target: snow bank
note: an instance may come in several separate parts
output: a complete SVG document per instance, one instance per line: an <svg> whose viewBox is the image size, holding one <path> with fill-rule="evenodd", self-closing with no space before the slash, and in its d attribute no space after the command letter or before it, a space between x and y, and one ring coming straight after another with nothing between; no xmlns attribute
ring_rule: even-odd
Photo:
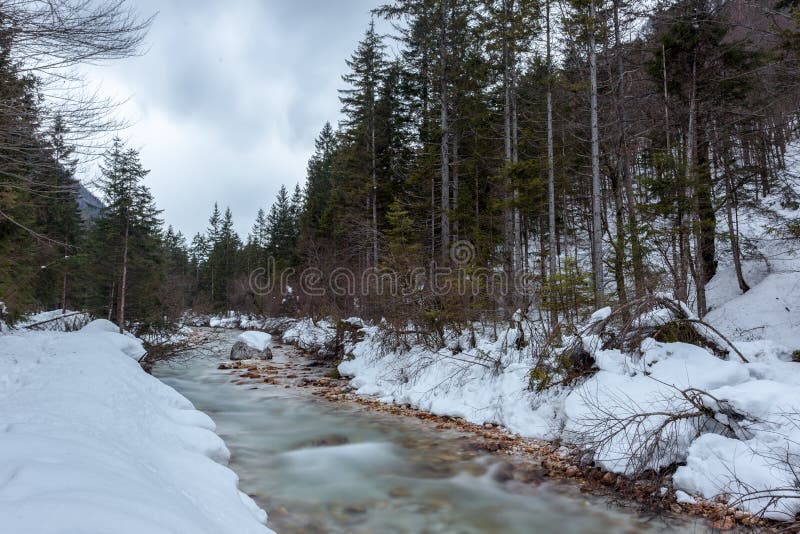
<svg viewBox="0 0 800 534"><path fill-rule="evenodd" d="M282 342L293 344L306 351L311 352L315 352L322 348L335 334L334 326L329 321L319 321L315 323L308 318L293 322L284 332L282 336Z"/></svg>
<svg viewBox="0 0 800 534"><path fill-rule="evenodd" d="M270 334L258 331L247 331L240 334L236 339L243 342L248 346L253 348L259 351L263 351L271 345L272 337Z"/></svg>
<svg viewBox="0 0 800 534"><path fill-rule="evenodd" d="M39 325L38 329L44 330L73 331L88 323L91 319L90 314L69 310L65 311L59 310L52 310L29 315L15 325L18 327L28 327L34 325Z"/></svg>
<svg viewBox="0 0 800 534"><path fill-rule="evenodd" d="M135 359L142 345L129 336L118 335L108 321L96 321L77 333L27 332L0 335L0 516L3 520L3 531L19 534L80 533L151 534L197 533L266 534L266 514L237 489L238 477L224 465L230 456L227 447L214 431L214 423L177 392L142 371Z"/></svg>
<svg viewBox="0 0 800 534"><path fill-rule="evenodd" d="M800 512L800 498L771 502L768 497L743 500L745 493L793 487L796 482L790 466L800 464L800 400L796 393L800 384L800 364L787 362L779 344L755 341L741 346L751 363L717 358L704 348L683 343L660 343L648 338L643 344L641 357L614 350L594 351L598 372L575 388L550 389L538 394L528 389L532 360L513 348L513 339L490 340L478 335L476 349L453 351L452 347L435 352L417 345L406 351L384 353L377 339L378 329L367 327L365 340L351 348L352 358L341 363L338 372L349 377L358 394L374 396L383 402L404 404L439 415L458 417L477 424L495 423L523 436L551 440L557 438L585 446L588 440L604 437L593 452L595 462L608 471L630 475L647 468L658 469L674 463L682 464L674 478L674 486L687 494L711 499L721 494L729 495L731 503L755 514L765 509L769 518L788 519ZM722 405L745 417L736 423L699 417L668 422L666 414L698 411L681 392L693 388L709 393L700 397L704 406L718 411ZM648 446L647 438L665 422L669 424L651 455L640 455ZM614 433L610 421L621 421L638 414L649 414L634 425ZM743 435L726 437L727 425L736 427ZM454 345L467 346L467 340L457 340Z"/></svg>
<svg viewBox="0 0 800 534"><path fill-rule="evenodd" d="M379 356L382 352L376 337L377 328L367 327L365 340L352 349L353 358L340 364L339 371L343 376L352 377L351 384L359 394L376 396L383 402L405 404L437 415L459 417L476 424L491 423L501 425L518 434L544 439L556 438L561 421L559 405L562 401L563 393L552 391L544 395L534 396L528 388L531 366L518 352L501 349L509 340L502 338L494 342L485 336L477 336L477 348L456 353L449 349L433 352L421 346L414 346L411 350ZM466 339L458 342L466 346Z"/></svg>

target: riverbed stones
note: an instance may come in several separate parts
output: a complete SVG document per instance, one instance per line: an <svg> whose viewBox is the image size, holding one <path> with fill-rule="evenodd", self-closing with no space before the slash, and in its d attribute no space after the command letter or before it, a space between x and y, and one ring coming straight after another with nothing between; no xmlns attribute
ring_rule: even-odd
<svg viewBox="0 0 800 534"><path fill-rule="evenodd" d="M502 462L492 470L492 478L497 482L503 483L514 479L514 466L509 462Z"/></svg>
<svg viewBox="0 0 800 534"><path fill-rule="evenodd" d="M267 347L263 350L259 350L246 344L244 341L237 341L231 349L230 355L230 359L234 361L251 360L270 360L273 356L269 347Z"/></svg>

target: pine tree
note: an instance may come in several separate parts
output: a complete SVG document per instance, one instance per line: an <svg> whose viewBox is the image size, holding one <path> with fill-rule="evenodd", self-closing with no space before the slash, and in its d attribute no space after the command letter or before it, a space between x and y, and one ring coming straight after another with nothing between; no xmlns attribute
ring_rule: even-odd
<svg viewBox="0 0 800 534"><path fill-rule="evenodd" d="M267 225L269 238L267 249L270 256L274 261L277 269L281 270L295 265L295 249L297 241L297 229L293 206L290 200L285 186L281 186L275 201L271 207L267 220Z"/></svg>
<svg viewBox="0 0 800 534"><path fill-rule="evenodd" d="M104 197L105 206L100 217L94 224L88 247L96 280L94 295L109 299L106 306L108 316L115 319L122 332L128 319L143 320L152 317L158 317L162 311L159 307L159 293L163 285L160 250L160 211L156 208L150 190L142 183L148 172L142 166L137 152L132 149L126 149L119 138L115 138L111 147L105 155L101 168L102 176L98 183Z"/></svg>
<svg viewBox="0 0 800 534"><path fill-rule="evenodd" d="M370 185L369 202L371 226L369 239L372 245L371 260L373 267L379 262L378 195L377 112L376 108L379 88L385 75L386 67L384 56L384 44L375 30L374 21L371 21L364 38L359 44L351 59L346 62L351 72L342 78L351 87L340 91L340 99L345 117L343 124L344 131L350 142L366 148L364 161L354 161L355 171L368 177Z"/></svg>

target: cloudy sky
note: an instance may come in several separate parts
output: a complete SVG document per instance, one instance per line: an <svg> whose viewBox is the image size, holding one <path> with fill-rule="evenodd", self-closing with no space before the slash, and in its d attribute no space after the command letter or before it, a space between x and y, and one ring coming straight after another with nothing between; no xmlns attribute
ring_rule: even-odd
<svg viewBox="0 0 800 534"><path fill-rule="evenodd" d="M340 114L337 90L342 87L341 76L346 70L345 59L351 54L370 20L369 10L380 2L373 0L137 0L131 4L143 15L159 12L147 39L147 54L91 70L91 78L106 94L128 99L120 112L134 124L120 135L141 152L143 164L152 171L147 180L167 221L189 237L204 229L214 202L231 207L239 234L246 236L259 207L268 208L282 183L291 188L304 180L306 163L313 150L314 139L326 120L336 123Z"/></svg>

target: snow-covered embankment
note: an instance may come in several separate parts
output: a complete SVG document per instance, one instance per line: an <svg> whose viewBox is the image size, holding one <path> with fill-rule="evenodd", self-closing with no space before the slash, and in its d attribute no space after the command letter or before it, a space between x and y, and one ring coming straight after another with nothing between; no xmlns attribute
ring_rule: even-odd
<svg viewBox="0 0 800 534"><path fill-rule="evenodd" d="M138 339L114 333L115 327L106 321L95 321L77 333L17 332L0 335L0 514L5 532L42 534L75 532L128 534L193 533L267 534L266 514L247 496L238 490L238 476L225 466L230 454L223 441L216 435L213 421L177 392L141 370L136 360L144 352Z"/></svg>

